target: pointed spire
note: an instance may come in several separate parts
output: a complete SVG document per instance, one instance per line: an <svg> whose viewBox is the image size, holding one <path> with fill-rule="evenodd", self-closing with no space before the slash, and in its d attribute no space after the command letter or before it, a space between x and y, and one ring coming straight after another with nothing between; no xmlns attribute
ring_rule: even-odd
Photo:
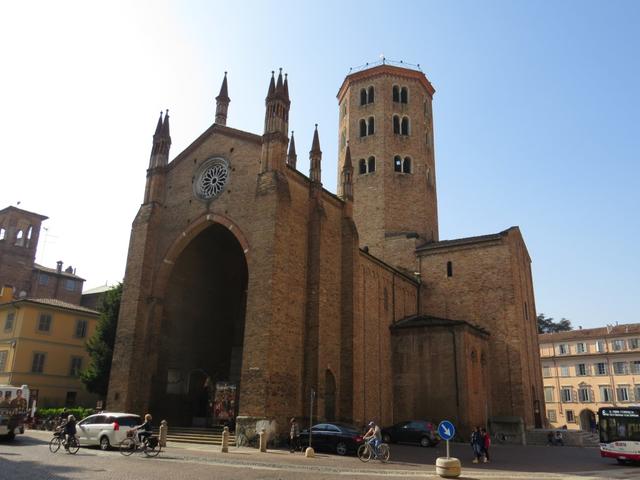
<svg viewBox="0 0 640 480"><path fill-rule="evenodd" d="M224 74L224 78L220 89L219 95L216 98L217 101L224 100L229 100L228 93L227 77L227 73L225 70Z"/></svg>
<svg viewBox="0 0 640 480"><path fill-rule="evenodd" d="M283 85L283 81L282 68L280 68L276 86L276 91L275 89L276 95L282 93L283 93L284 86Z"/></svg>
<svg viewBox="0 0 640 480"><path fill-rule="evenodd" d="M169 121L169 117L168 108L165 112L165 115L162 127L162 135L165 140L168 140L169 144L171 143L170 132Z"/></svg>
<svg viewBox="0 0 640 480"><path fill-rule="evenodd" d="M161 110L160 114L156 128L154 135L154 139L158 137L161 133L162 129L163 113Z"/></svg>
<svg viewBox="0 0 640 480"><path fill-rule="evenodd" d="M289 97L288 80L288 74L285 73L284 82L284 87L283 85L284 91L284 98L287 100L285 101L290 101Z"/></svg>
<svg viewBox="0 0 640 480"><path fill-rule="evenodd" d="M226 126L228 106L230 102L230 99L228 95L227 77L227 73L225 70L223 81L221 86L219 95L216 98L216 108L215 119L214 123Z"/></svg>
<svg viewBox="0 0 640 480"><path fill-rule="evenodd" d="M292 130L289 144L289 148L287 158L287 163L290 167L296 169L297 157L295 146L294 132Z"/></svg>
<svg viewBox="0 0 640 480"><path fill-rule="evenodd" d="M322 153L320 149L319 137L318 133L317 124L316 124L312 143L312 147L310 153L310 179L312 183L321 183L321 159Z"/></svg>
<svg viewBox="0 0 640 480"><path fill-rule="evenodd" d="M347 144L345 154L345 159L341 174L341 192L340 197L344 200L353 200L353 167L351 158L350 147L347 141Z"/></svg>
<svg viewBox="0 0 640 480"><path fill-rule="evenodd" d="M274 76L275 72L273 71L272 70L272 75L269 86L268 90L267 99L268 100L272 98L275 92L275 80Z"/></svg>
<svg viewBox="0 0 640 480"><path fill-rule="evenodd" d="M315 129L312 144L312 148L310 152L312 154L321 154L319 139L317 124L315 124Z"/></svg>

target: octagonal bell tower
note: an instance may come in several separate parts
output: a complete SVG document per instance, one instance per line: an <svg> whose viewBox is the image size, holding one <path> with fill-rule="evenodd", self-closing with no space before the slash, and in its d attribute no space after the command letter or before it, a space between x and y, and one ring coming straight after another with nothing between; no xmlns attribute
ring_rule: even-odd
<svg viewBox="0 0 640 480"><path fill-rule="evenodd" d="M417 270L415 247L438 239L437 203L433 138L432 100L435 90L424 74L418 70L384 63L352 73L345 78L337 96L339 105L339 173L344 165L346 145L349 144L353 166L354 218L358 230L361 248L367 247L370 253L390 264L413 272Z"/></svg>

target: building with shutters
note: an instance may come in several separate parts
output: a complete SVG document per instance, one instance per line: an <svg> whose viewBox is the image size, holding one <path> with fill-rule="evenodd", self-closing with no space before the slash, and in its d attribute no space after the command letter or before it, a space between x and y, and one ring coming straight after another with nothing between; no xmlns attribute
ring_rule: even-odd
<svg viewBox="0 0 640 480"><path fill-rule="evenodd" d="M544 387L544 393L548 422L552 427L557 428L565 426L569 429L590 430L595 427L598 409L602 407L619 407L640 406L640 324L628 324L539 335L540 352Z"/></svg>

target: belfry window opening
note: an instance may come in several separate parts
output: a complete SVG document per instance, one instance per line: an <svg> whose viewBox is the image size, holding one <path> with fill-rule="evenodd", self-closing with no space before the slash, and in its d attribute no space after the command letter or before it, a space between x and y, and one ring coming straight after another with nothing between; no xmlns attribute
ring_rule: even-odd
<svg viewBox="0 0 640 480"><path fill-rule="evenodd" d="M359 123L360 131L360 138L375 134L375 120L373 116L372 116L367 119L361 119Z"/></svg>
<svg viewBox="0 0 640 480"><path fill-rule="evenodd" d="M359 165L359 174L364 175L362 174L374 173L376 169L376 162L374 156L371 156L367 159L361 158L358 163Z"/></svg>
<svg viewBox="0 0 640 480"><path fill-rule="evenodd" d="M369 104L374 103L375 95L375 91L373 86L369 86L368 89L364 88L363 87L360 91L360 105L363 106Z"/></svg>
<svg viewBox="0 0 640 480"><path fill-rule="evenodd" d="M395 103L399 103L408 104L408 87L401 87L394 85L392 89L392 101Z"/></svg>
<svg viewBox="0 0 640 480"><path fill-rule="evenodd" d="M407 156L403 159L399 154L394 157L394 172L408 174L412 173L411 166L411 158Z"/></svg>

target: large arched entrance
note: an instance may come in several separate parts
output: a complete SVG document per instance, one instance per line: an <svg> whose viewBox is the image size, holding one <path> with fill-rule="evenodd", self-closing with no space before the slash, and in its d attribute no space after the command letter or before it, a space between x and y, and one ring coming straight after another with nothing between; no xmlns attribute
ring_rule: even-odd
<svg viewBox="0 0 640 480"><path fill-rule="evenodd" d="M158 370L153 383L152 411L159 418L165 418L175 425L209 425L213 423L231 422L237 414L245 319L246 295L248 276L247 262L241 244L224 225L214 224L198 234L184 249L176 259L168 281L164 302L162 328L160 333Z"/></svg>

